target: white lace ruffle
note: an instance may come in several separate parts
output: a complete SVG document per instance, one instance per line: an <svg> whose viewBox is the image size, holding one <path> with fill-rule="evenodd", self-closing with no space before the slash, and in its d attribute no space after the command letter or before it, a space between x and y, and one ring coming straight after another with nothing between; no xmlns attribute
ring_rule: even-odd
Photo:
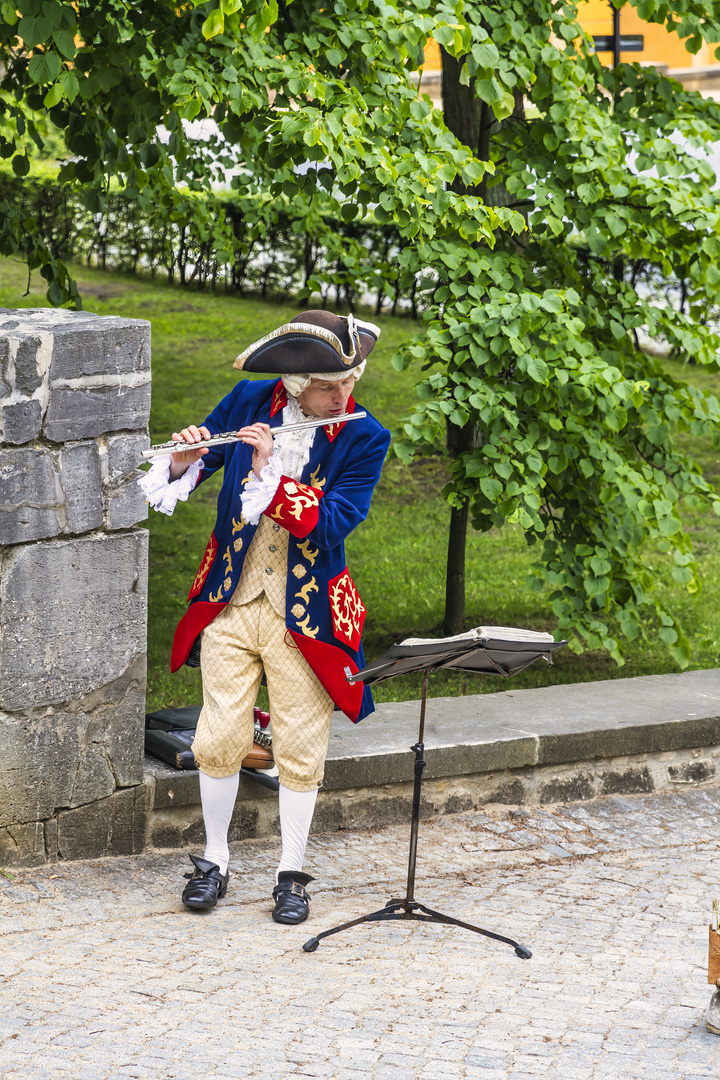
<svg viewBox="0 0 720 1080"><path fill-rule="evenodd" d="M251 525L257 525L262 514L272 502L282 474L299 481L310 458L310 454L318 428L302 431L288 432L274 437L274 452L267 465L261 472L261 480L254 477L244 487L242 497L242 511L245 521ZM283 424L296 423L308 419L293 396L288 396L288 403L283 410Z"/></svg>
<svg viewBox="0 0 720 1080"><path fill-rule="evenodd" d="M272 501L284 471L282 461L276 452L269 459L267 465L261 470L260 479L253 475L245 486L241 497L242 515L245 521L252 526L257 525L262 514Z"/></svg>
<svg viewBox="0 0 720 1080"><path fill-rule="evenodd" d="M196 485L200 472L203 467L202 459L192 463L181 477L174 481L170 480L171 460L169 454L153 462L150 469L137 480L145 496L147 501L155 510L171 516L178 500L186 501Z"/></svg>

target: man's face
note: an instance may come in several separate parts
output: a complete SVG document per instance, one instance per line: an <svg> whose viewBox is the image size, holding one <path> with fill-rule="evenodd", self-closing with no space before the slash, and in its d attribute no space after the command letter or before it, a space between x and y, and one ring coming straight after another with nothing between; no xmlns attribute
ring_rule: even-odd
<svg viewBox="0 0 720 1080"><path fill-rule="evenodd" d="M336 381L313 379L310 384L298 397L298 401L304 413L324 419L341 415L346 412L348 400L351 395L355 381L354 375L350 375L345 379Z"/></svg>

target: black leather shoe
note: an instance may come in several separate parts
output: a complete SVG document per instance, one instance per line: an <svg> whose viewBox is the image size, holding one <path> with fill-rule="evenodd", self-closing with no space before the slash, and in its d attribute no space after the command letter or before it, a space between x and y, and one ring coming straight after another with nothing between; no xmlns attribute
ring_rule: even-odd
<svg viewBox="0 0 720 1080"><path fill-rule="evenodd" d="M306 920L309 914L309 903L310 897L304 887L314 880L310 875L297 871L283 871L278 874L278 882L272 893L276 903L272 913L272 918L277 922L285 924L297 924Z"/></svg>
<svg viewBox="0 0 720 1080"><path fill-rule="evenodd" d="M218 899L223 898L226 894L229 878L229 871L222 875L218 865L202 858L190 855L191 860L195 868L190 880L183 890L182 895L182 901L188 908L204 910L209 910L216 905Z"/></svg>

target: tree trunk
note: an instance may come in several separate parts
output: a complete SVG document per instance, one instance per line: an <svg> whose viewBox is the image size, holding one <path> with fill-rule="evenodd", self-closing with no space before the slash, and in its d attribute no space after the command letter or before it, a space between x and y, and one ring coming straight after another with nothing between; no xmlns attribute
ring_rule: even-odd
<svg viewBox="0 0 720 1080"><path fill-rule="evenodd" d="M473 88L459 83L463 60L454 58L441 48L442 70L442 93L444 120L449 130L464 144L480 157L487 158L489 147L489 129L486 108L476 95ZM466 540L469 506L466 500L461 506L451 508L447 555L445 608L442 631L446 637L463 632L465 628L466 606L465 572ZM447 421L447 448L451 458L455 458L464 450L471 449L474 442L475 424L461 428ZM465 189L457 179L452 186L456 192L463 193Z"/></svg>
<svg viewBox="0 0 720 1080"><path fill-rule="evenodd" d="M465 86L459 81L465 58L455 59L441 47L443 112L446 126L462 143L470 148L479 160L489 161L492 135L500 129L491 108L478 98L473 86ZM442 633L448 636L463 632L465 628L465 554L469 504L465 500L460 507L452 507L448 543L446 575L446 599ZM447 448L451 459L472 448L477 442L477 426L472 422L461 428L447 421ZM502 183L488 190L484 179L477 188L467 189L457 177L452 186L453 190L460 194L471 192L480 196L487 205L508 205L513 201ZM523 94L516 90L514 119L523 117Z"/></svg>
<svg viewBox="0 0 720 1080"><path fill-rule="evenodd" d="M469 505L465 500L460 507L452 506L448 542L446 576L446 599L442 630L445 636L449 636L461 633L465 628L466 607L465 596L465 573L466 539ZM461 453L472 449L476 439L476 425L472 422L461 428L448 420L447 425L447 447L450 457L455 458Z"/></svg>

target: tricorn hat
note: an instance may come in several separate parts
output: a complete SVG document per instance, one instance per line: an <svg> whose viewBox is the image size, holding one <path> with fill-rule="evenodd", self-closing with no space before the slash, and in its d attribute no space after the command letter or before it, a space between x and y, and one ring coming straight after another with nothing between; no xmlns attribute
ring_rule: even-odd
<svg viewBox="0 0 720 1080"><path fill-rule="evenodd" d="M361 364L370 353L381 333L377 325L357 319L351 314L343 317L324 310L312 310L303 312L245 349L235 360L234 367L248 372L274 374L302 374L349 371Z"/></svg>

